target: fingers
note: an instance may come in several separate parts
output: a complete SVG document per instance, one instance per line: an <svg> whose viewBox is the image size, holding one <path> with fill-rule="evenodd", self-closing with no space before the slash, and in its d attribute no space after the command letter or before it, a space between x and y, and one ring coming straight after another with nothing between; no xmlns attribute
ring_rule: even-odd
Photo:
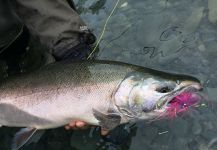
<svg viewBox="0 0 217 150"><path fill-rule="evenodd" d="M68 130L70 129L70 126L69 125L65 125L65 129Z"/></svg>
<svg viewBox="0 0 217 150"><path fill-rule="evenodd" d="M86 129L90 126L88 124L82 121L71 121L69 124L65 125L65 129L68 130L72 129L75 130L82 129ZM104 136L108 135L109 131L110 130L102 129L101 130L101 135Z"/></svg>
<svg viewBox="0 0 217 150"><path fill-rule="evenodd" d="M81 121L77 121L76 123L76 127L80 129L86 129L90 126L86 123Z"/></svg>
<svg viewBox="0 0 217 150"><path fill-rule="evenodd" d="M101 129L101 135L104 136L108 135L109 131L104 129Z"/></svg>
<svg viewBox="0 0 217 150"><path fill-rule="evenodd" d="M74 129L72 130L83 129L87 129L88 128L88 124L82 121L72 121L67 125L65 125L65 129L67 130Z"/></svg>
<svg viewBox="0 0 217 150"><path fill-rule="evenodd" d="M75 129L73 130L77 129L76 124L76 122L74 121L72 121L67 125L65 127L66 130Z"/></svg>
<svg viewBox="0 0 217 150"><path fill-rule="evenodd" d="M82 128L88 125L86 123L81 121L77 121L76 123L75 121L75 126L78 128Z"/></svg>

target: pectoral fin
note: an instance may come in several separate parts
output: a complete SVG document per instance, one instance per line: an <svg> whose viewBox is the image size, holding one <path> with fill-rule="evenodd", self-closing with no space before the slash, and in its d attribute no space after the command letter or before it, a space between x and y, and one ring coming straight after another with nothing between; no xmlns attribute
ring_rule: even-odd
<svg viewBox="0 0 217 150"><path fill-rule="evenodd" d="M44 132L44 130L38 130L34 128L24 128L22 129L16 133L14 138L13 141L12 146L12 150L18 150L27 143L36 142L38 141L43 134Z"/></svg>
<svg viewBox="0 0 217 150"><path fill-rule="evenodd" d="M121 116L119 114L111 113L105 114L94 109L93 108L93 113L95 117L99 122L99 125L103 128L101 129L107 130L111 130L113 129L120 124L121 120Z"/></svg>

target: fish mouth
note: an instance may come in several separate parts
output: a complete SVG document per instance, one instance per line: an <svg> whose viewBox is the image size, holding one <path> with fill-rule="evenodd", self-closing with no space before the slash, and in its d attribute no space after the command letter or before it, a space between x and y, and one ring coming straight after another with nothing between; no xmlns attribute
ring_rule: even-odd
<svg viewBox="0 0 217 150"><path fill-rule="evenodd" d="M202 86L199 84L193 84L191 85L187 85L168 94L162 97L156 105L156 108L159 109L165 108L169 106L167 105L169 105L175 101L176 97L178 97L184 93L195 93L202 90Z"/></svg>

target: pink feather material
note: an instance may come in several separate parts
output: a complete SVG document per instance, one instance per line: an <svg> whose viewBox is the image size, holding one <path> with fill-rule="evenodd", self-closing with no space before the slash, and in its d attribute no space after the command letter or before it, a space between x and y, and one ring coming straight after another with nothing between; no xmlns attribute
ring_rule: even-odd
<svg viewBox="0 0 217 150"><path fill-rule="evenodd" d="M175 97L169 102L168 107L166 111L166 114L165 114L168 118L172 118L177 117L177 114L182 113L188 111L190 107L197 105L201 98L200 96L195 93L194 93L185 92Z"/></svg>

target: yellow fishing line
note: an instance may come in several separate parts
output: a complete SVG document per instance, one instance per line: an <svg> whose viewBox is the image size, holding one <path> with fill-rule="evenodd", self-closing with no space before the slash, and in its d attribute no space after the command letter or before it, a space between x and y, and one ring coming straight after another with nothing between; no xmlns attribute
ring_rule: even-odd
<svg viewBox="0 0 217 150"><path fill-rule="evenodd" d="M117 1L111 12L106 20L106 21L104 25L103 29L99 38L97 41L97 42L94 48L90 54L87 59L89 59L96 50L100 42L101 41L106 29L108 22L116 9L120 1L121 0L117 0Z"/></svg>

